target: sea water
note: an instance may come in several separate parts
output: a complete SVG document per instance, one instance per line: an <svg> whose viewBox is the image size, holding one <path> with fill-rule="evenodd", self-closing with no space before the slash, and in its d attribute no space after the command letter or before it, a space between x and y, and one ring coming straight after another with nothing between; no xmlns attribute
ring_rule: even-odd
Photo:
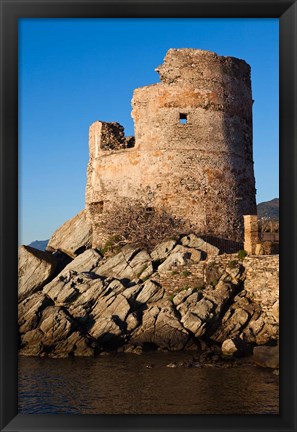
<svg viewBox="0 0 297 432"><path fill-rule="evenodd" d="M194 356L188 353L154 352L140 355L130 354L120 354L90 358L74 358L60 359L19 357L19 412L25 414L172 414L279 414L279 400L278 377L269 369L260 368L249 363L225 368L210 365L202 368L180 366L176 367L166 367L173 362L182 362Z"/></svg>

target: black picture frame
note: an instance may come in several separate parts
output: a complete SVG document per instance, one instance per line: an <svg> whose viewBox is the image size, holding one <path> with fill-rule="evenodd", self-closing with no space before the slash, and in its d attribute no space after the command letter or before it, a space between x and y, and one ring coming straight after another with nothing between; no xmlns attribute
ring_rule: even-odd
<svg viewBox="0 0 297 432"><path fill-rule="evenodd" d="M296 317L297 306L296 263L297 232L296 228L297 126L297 2L289 0L232 0L152 1L48 0L0 0L1 12L1 138L0 156L1 172L0 195L0 266L1 288L0 308L1 326L1 418L0 423L1 431L131 431L255 431L296 431ZM20 415L17 411L17 283L18 195L18 18L55 18L93 18L97 17L138 18L142 17L191 18L195 17L216 18L280 18L280 172L281 176L280 193L280 238L280 338L281 358L280 381L280 415L274 415L95 415Z"/></svg>

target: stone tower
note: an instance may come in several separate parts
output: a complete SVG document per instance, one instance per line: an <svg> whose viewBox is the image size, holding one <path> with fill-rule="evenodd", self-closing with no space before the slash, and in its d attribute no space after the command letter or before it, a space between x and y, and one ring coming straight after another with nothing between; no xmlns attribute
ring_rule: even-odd
<svg viewBox="0 0 297 432"><path fill-rule="evenodd" d="M116 123L95 122L91 125L89 138L90 156L86 194L86 211L93 225L94 237L94 247L105 241L104 221L111 206L122 199L130 200L144 198L154 207L164 207L179 218L189 221L196 232L239 241L243 241L243 214L256 214L255 187L252 141L252 105L250 67L245 61L230 57L222 57L212 52L193 49L170 49L167 53L163 64L156 69L161 79L160 83L136 89L132 101L135 137L125 137L123 127Z"/></svg>

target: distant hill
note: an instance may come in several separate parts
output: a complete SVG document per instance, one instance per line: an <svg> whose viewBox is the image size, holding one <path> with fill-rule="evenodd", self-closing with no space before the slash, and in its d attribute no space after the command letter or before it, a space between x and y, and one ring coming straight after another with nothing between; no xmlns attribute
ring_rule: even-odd
<svg viewBox="0 0 297 432"><path fill-rule="evenodd" d="M45 251L45 249L49 241L50 240L40 240L42 241L37 240L35 241L34 241L27 246L29 246L42 251Z"/></svg>
<svg viewBox="0 0 297 432"><path fill-rule="evenodd" d="M278 220L279 218L279 200L280 199L276 198L269 201L260 203L257 206L258 215L260 218L263 217L267 217L271 219L275 219Z"/></svg>

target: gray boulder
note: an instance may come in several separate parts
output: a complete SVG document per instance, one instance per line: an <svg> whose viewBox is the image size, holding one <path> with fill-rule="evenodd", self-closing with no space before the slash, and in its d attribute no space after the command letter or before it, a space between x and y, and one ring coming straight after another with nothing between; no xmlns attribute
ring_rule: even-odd
<svg viewBox="0 0 297 432"><path fill-rule="evenodd" d="M152 305L145 310L142 319L142 325L138 327L132 334L130 341L131 344L138 345L143 345L147 344L173 350L180 350L184 348L190 338L188 333L179 322L175 315L174 310L171 305L167 305L163 303L163 305L157 306Z"/></svg>
<svg viewBox="0 0 297 432"><path fill-rule="evenodd" d="M72 258L74 258L82 252L87 249L91 247L92 241L92 228L90 222L87 220L85 210L83 210L72 218L64 223L61 227L56 230L50 239L46 248L47 251L52 252L59 250L66 254Z"/></svg>
<svg viewBox="0 0 297 432"><path fill-rule="evenodd" d="M39 290L48 282L53 275L56 268L57 263L55 259L51 254L26 246L19 246L18 267L18 273L19 277L18 284L18 295L19 301Z"/></svg>
<svg viewBox="0 0 297 432"><path fill-rule="evenodd" d="M148 278L153 272L152 261L150 255L144 250L134 249L129 246L125 246L117 255L106 260L95 272L101 276L112 277L119 279L126 279L131 280Z"/></svg>
<svg viewBox="0 0 297 432"><path fill-rule="evenodd" d="M171 252L176 245L176 241L174 240L167 240L157 245L151 253L151 256L154 261L160 261L166 258Z"/></svg>
<svg viewBox="0 0 297 432"><path fill-rule="evenodd" d="M223 355L227 357L231 357L235 354L237 353L238 349L234 340L230 339L226 339L222 344L221 349Z"/></svg>
<svg viewBox="0 0 297 432"><path fill-rule="evenodd" d="M198 249L201 251L205 252L208 256L215 256L219 254L219 249L216 247L207 242L193 234L189 234L189 235L183 237L181 240L182 245Z"/></svg>
<svg viewBox="0 0 297 432"><path fill-rule="evenodd" d="M149 281L146 281L142 289L136 298L136 301L140 303L150 303L158 301L162 299L164 295L165 292L163 288L156 282L152 280L147 280Z"/></svg>
<svg viewBox="0 0 297 432"><path fill-rule="evenodd" d="M169 255L162 264L159 265L158 270L159 273L165 273L177 267L185 265L190 262L194 262L196 263L200 261L201 257L201 253L194 248L190 248L180 245L176 245Z"/></svg>
<svg viewBox="0 0 297 432"><path fill-rule="evenodd" d="M96 270L99 266L102 259L101 255L95 250L93 249L89 249L84 252L71 261L63 270L63 272L64 272L72 270L76 271L77 273L86 272L92 272L96 273Z"/></svg>
<svg viewBox="0 0 297 432"><path fill-rule="evenodd" d="M177 267L186 265L189 261L190 260L190 256L187 252L183 251L175 251L177 252L172 252L165 260L162 264L159 265L158 270L159 273L164 273L168 272Z"/></svg>

